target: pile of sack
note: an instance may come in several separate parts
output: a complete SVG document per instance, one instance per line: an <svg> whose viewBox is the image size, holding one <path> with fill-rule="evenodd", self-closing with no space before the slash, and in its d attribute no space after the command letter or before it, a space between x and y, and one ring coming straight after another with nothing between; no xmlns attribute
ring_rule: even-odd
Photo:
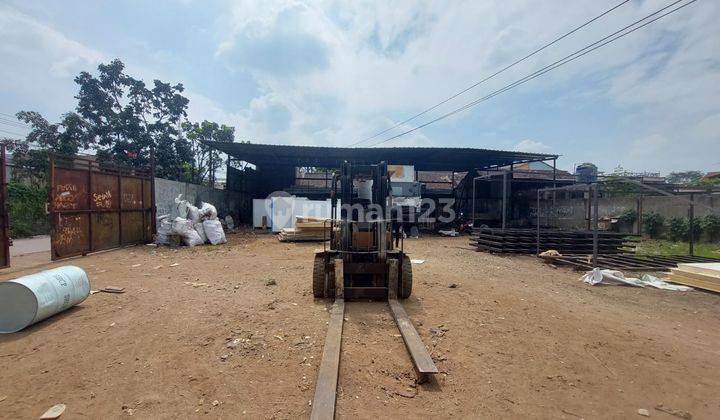
<svg viewBox="0 0 720 420"><path fill-rule="evenodd" d="M212 204L203 202L199 208L182 199L182 195L179 195L175 200L179 216L171 220L169 215L159 216L156 240L156 244L170 244L169 235L175 234L181 237L183 243L188 246L192 246L201 245L208 242L214 245L226 243L226 237L221 223L217 216L217 210Z"/></svg>

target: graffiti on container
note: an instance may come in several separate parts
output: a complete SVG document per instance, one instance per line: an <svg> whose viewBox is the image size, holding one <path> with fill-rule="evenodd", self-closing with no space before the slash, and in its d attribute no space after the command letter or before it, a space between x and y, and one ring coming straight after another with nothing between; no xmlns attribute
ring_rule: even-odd
<svg viewBox="0 0 720 420"><path fill-rule="evenodd" d="M106 209L111 208L112 204L112 195L109 190L101 193L93 193L93 202L97 208L102 208Z"/></svg>
<svg viewBox="0 0 720 420"><path fill-rule="evenodd" d="M564 206L560 205L550 209L541 207L540 216L543 217L572 217L575 213L575 208L572 206ZM537 209L533 206L530 210L531 217L537 217Z"/></svg>
<svg viewBox="0 0 720 420"><path fill-rule="evenodd" d="M81 217L77 216L73 216L69 217L60 217L58 224L58 231L55 237L56 245L62 246L65 245L70 245L81 237L83 233L80 227Z"/></svg>
<svg viewBox="0 0 720 420"><path fill-rule="evenodd" d="M113 228L115 225L113 218L111 217L106 214L95 214L95 223L96 223L100 226L108 228Z"/></svg>
<svg viewBox="0 0 720 420"><path fill-rule="evenodd" d="M76 209L78 206L78 199L79 193L77 185L73 184L62 184L56 186L55 197L54 195L53 204L54 208L62 210L67 209Z"/></svg>
<svg viewBox="0 0 720 420"><path fill-rule="evenodd" d="M138 202L136 198L134 193L123 193L122 195L122 199L124 207L134 207Z"/></svg>

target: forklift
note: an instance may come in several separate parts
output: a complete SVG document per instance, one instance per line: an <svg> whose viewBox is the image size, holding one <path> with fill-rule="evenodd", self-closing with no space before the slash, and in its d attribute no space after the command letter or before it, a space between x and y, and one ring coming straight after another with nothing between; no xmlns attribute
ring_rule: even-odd
<svg viewBox="0 0 720 420"><path fill-rule="evenodd" d="M390 209L393 214L388 218L388 209L392 202L389 176L386 162L359 165L344 162L340 172L333 175L331 190L331 214L329 234L329 250L326 241L322 252L316 252L313 269L313 293L316 298L332 298L385 300L394 295L401 299L410 297L412 290L412 267L410 259L403 251L403 240L399 227L401 214L395 209ZM335 262L339 259L343 261L344 291L343 296L336 296L336 277ZM397 285L390 295L389 270L397 270Z"/></svg>
<svg viewBox="0 0 720 420"><path fill-rule="evenodd" d="M410 258L403 252L403 243L399 228L401 213L396 209L389 209L396 214L387 215L388 206L392 203L390 181L386 163L372 164L352 164L344 161L340 172L333 175L331 195L331 214L329 234L329 249L326 240L323 251L315 253L313 272L313 293L316 298L327 298L334 299L330 314L322 358L318 372L310 419L315 420L334 420L342 341L345 306L345 300L365 299L386 301L405 344L417 376L417 383L426 382L439 371L400 300L410 297L412 290L412 270Z"/></svg>

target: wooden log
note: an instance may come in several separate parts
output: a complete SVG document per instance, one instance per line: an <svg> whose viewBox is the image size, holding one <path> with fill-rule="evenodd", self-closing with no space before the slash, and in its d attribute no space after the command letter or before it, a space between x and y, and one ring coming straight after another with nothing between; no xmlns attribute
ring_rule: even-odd
<svg viewBox="0 0 720 420"><path fill-rule="evenodd" d="M335 301L330 311L330 318L319 371L316 386L312 407L311 416L311 420L333 420L335 415L335 408L339 370L344 313L344 299L338 297Z"/></svg>
<svg viewBox="0 0 720 420"><path fill-rule="evenodd" d="M388 302L392 313L410 356L416 372L418 376L418 384L428 380L430 375L439 373L428 351L402 305L397 299L389 299Z"/></svg>

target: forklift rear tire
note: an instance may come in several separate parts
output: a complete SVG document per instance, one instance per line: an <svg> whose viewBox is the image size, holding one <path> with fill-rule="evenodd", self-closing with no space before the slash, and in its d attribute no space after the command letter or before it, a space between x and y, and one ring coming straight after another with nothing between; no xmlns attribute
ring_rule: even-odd
<svg viewBox="0 0 720 420"><path fill-rule="evenodd" d="M402 287L399 295L401 299L405 299L409 298L412 292L412 265L410 259L407 255L403 255L401 271L402 279L401 283Z"/></svg>
<svg viewBox="0 0 720 420"><path fill-rule="evenodd" d="M325 298L325 261L324 254L316 254L315 256L313 270L313 294L315 298Z"/></svg>

